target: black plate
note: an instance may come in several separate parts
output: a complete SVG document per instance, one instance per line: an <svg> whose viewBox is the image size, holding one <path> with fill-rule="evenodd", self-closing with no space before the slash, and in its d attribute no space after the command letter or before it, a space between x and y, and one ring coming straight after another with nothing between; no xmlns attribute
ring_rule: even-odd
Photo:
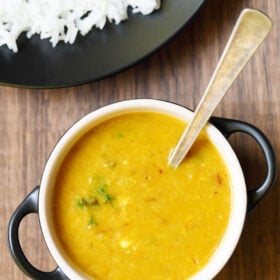
<svg viewBox="0 0 280 280"><path fill-rule="evenodd" d="M79 36L73 45L59 43L56 48L52 48L48 40L40 40L38 36L34 36L31 40L26 39L25 33L18 40L19 53L14 53L5 46L0 47L0 84L22 87L48 88L63 87L77 85L97 80L108 76L123 70L139 61L155 51L175 35L189 20L199 8L205 0L162 0L162 4L161 9L148 16L144 16L140 14L130 15L130 19L118 25L108 23L102 31L94 29L91 33L84 37Z"/></svg>

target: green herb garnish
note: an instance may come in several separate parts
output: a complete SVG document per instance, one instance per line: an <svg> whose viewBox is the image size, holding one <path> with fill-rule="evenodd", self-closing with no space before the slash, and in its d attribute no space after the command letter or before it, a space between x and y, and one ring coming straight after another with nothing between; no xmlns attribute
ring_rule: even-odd
<svg viewBox="0 0 280 280"><path fill-rule="evenodd" d="M90 228L97 225L97 224L93 216L90 216L88 222L88 227L90 227Z"/></svg>
<svg viewBox="0 0 280 280"><path fill-rule="evenodd" d="M97 193L102 197L103 201L103 202L107 204L108 203L112 204L112 203L114 199L114 198L111 194L107 193L107 192L104 187L101 187L97 189Z"/></svg>
<svg viewBox="0 0 280 280"><path fill-rule="evenodd" d="M86 206L91 207L97 206L99 205L99 201L94 197L86 197L79 199L77 202L77 206L82 209L82 208Z"/></svg>
<svg viewBox="0 0 280 280"><path fill-rule="evenodd" d="M118 138L123 138L124 136L125 135L121 132L120 132L115 136Z"/></svg>

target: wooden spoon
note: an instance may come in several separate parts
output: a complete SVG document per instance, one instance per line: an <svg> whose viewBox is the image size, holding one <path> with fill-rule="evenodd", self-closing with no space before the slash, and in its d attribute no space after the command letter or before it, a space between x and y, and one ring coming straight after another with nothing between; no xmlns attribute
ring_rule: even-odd
<svg viewBox="0 0 280 280"><path fill-rule="evenodd" d="M203 96L198 105L190 122L183 133L177 145L170 153L168 164L175 168L179 166L202 129L221 100L238 75L255 52L272 28L272 23L268 16L259 11L251 9L244 9L240 15L236 23L223 53L210 81Z"/></svg>

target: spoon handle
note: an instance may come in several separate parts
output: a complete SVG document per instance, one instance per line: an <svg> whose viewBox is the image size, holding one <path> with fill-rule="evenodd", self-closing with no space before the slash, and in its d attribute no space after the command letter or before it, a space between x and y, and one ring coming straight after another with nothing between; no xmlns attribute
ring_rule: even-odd
<svg viewBox="0 0 280 280"><path fill-rule="evenodd" d="M261 12L253 9L244 9L240 15L236 23L226 46L218 64L208 85L201 100L198 105L191 121L184 132L175 148L171 151L168 164L176 169L187 153L200 132L221 100L224 95L232 84L251 57L268 34L272 26L271 20Z"/></svg>

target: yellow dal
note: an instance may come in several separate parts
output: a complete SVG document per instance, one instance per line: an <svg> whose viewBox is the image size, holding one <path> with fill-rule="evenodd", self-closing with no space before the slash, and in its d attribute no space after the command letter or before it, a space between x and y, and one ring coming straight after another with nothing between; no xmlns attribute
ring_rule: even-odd
<svg viewBox="0 0 280 280"><path fill-rule="evenodd" d="M222 238L228 223L230 211L230 198L229 175L221 156L203 132L182 164L176 170L166 165L170 149L176 144L186 124L171 117L154 113L130 113L104 122L86 134L71 150L65 159L58 173L53 201L55 229L62 246L74 265L93 279L119 280L128 279L136 280L171 279L181 280L188 278L203 267L210 259Z"/></svg>

